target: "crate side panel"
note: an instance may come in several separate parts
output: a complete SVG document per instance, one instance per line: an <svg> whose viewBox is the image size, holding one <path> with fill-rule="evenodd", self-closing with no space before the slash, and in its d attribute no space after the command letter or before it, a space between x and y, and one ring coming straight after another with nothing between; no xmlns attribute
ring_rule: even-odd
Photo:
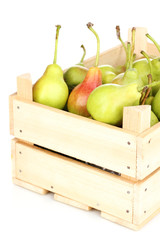
<svg viewBox="0 0 160 240"><path fill-rule="evenodd" d="M133 215L134 217L134 224L136 224L138 225L142 223L148 219L153 215L155 215L155 213L158 213L160 209L160 169L158 169L144 180L140 181L136 184L135 201L135 206Z"/></svg>
<svg viewBox="0 0 160 240"><path fill-rule="evenodd" d="M16 95L16 93L15 93L9 96L9 124L10 134L13 135L14 135L14 124L13 120L14 122L13 109L13 100Z"/></svg>
<svg viewBox="0 0 160 240"><path fill-rule="evenodd" d="M147 176L158 168L160 167L160 123L158 123L152 127L144 132L145 133L140 134L138 138L137 139L137 170L138 178L141 179L145 178Z"/></svg>
<svg viewBox="0 0 160 240"><path fill-rule="evenodd" d="M136 177L136 137L127 133L121 129L117 128L89 119L72 114L56 109L47 107L33 102L29 103L23 101L15 100L14 103L14 129L16 137L36 144L55 151L95 164L99 166L119 172L131 177Z"/></svg>
<svg viewBox="0 0 160 240"><path fill-rule="evenodd" d="M78 162L54 153L50 153L49 151L40 150L39 148L23 144L17 144L17 174L17 178L27 182L45 189L49 190L66 197L87 205L91 207L108 213L126 220L130 222L132 221L132 209L133 187L133 183L122 178L102 171L97 169ZM23 154L18 154L19 150Z"/></svg>

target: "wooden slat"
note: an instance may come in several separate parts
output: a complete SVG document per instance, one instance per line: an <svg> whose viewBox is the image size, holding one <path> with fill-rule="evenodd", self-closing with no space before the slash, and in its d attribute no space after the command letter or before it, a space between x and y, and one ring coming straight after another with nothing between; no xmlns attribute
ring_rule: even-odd
<svg viewBox="0 0 160 240"><path fill-rule="evenodd" d="M14 135L14 124L13 109L13 98L18 94L15 93L9 96L9 124L10 134L13 135Z"/></svg>
<svg viewBox="0 0 160 240"><path fill-rule="evenodd" d="M94 120L85 118L80 116L32 102L20 101L18 99L14 99L14 131L16 137L36 144L55 151L95 164L99 166L113 170L134 178L136 175L136 136L127 132L120 128L101 123Z"/></svg>
<svg viewBox="0 0 160 240"><path fill-rule="evenodd" d="M136 187L135 192L136 198L134 199L135 203L133 215L133 223L137 225L139 225L141 224L148 219L149 219L154 215L160 211L160 193L159 195L160 189L160 169L158 169L145 179L136 183L135 186Z"/></svg>
<svg viewBox="0 0 160 240"><path fill-rule="evenodd" d="M16 144L18 141L19 140L15 138L11 140L11 154L12 168L12 178L16 178Z"/></svg>
<svg viewBox="0 0 160 240"><path fill-rule="evenodd" d="M17 154L17 167L16 165L18 179L22 180L45 189L74 200L91 207L108 213L121 218L129 222L133 221L132 220L132 211L133 189L133 184L132 182L121 177L115 176L111 174L87 165L60 155L32 146L25 144L17 143L17 152L21 151L22 152L21 156Z"/></svg>
<svg viewBox="0 0 160 240"><path fill-rule="evenodd" d="M30 183L28 183L24 181L14 178L12 180L14 184L29 190L40 194L43 195L47 194L48 192L48 191L40 187L34 185Z"/></svg>
<svg viewBox="0 0 160 240"><path fill-rule="evenodd" d="M137 138L137 157L138 165L137 172L137 176L139 179L143 179L144 178L155 170L159 167L160 167L160 146L159 148L160 142L160 123L157 123L157 124L140 134Z"/></svg>
<svg viewBox="0 0 160 240"><path fill-rule="evenodd" d="M110 221L123 226L131 229L136 231L140 229L142 226L139 226L129 222L120 218L118 218L105 212L101 212L101 216L106 219Z"/></svg>
<svg viewBox="0 0 160 240"><path fill-rule="evenodd" d="M129 222L119 218L115 217L114 216L104 212L101 213L101 216L106 219L115 223L119 224L123 226L131 229L137 231L144 227L144 226L158 214L160 213L160 209L159 209L154 212L140 224L138 225L133 223L129 223Z"/></svg>
<svg viewBox="0 0 160 240"><path fill-rule="evenodd" d="M54 194L54 198L55 200L68 205L82 209L88 211L92 209L92 208L87 205L81 203L76 201L60 195L58 194Z"/></svg>

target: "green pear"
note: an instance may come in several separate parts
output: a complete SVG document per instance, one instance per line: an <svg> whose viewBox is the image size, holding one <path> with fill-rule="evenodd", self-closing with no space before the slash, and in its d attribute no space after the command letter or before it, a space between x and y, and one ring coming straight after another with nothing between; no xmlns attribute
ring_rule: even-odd
<svg viewBox="0 0 160 240"><path fill-rule="evenodd" d="M129 84L135 82L140 84L138 85L142 85L140 83L140 78L138 73L136 69L132 68L128 69L125 72L118 75L112 80L112 83L116 84L123 85Z"/></svg>
<svg viewBox="0 0 160 240"><path fill-rule="evenodd" d="M144 85L148 84L148 79L147 75L150 73L150 69L147 59L140 59L133 62L133 68L137 70L138 73L141 80L142 80L142 84Z"/></svg>
<svg viewBox="0 0 160 240"><path fill-rule="evenodd" d="M121 126L122 122L123 111L123 107L127 106L131 106L133 105L140 100L141 95L138 91L136 82L131 84L126 85L110 84L105 84L96 88L90 95L87 102L87 109L90 114L92 117L94 119L101 122L107 123L112 125Z"/></svg>
<svg viewBox="0 0 160 240"><path fill-rule="evenodd" d="M116 74L115 72L115 68L113 66L109 65L100 65L102 66L98 66L101 71L102 75L102 82L103 84L107 83L111 83L113 78L115 78Z"/></svg>
<svg viewBox="0 0 160 240"><path fill-rule="evenodd" d="M68 92L69 94L68 88L63 78L63 72L60 66L56 64L57 56L57 50L58 40L60 25L57 26L57 28L56 32L55 51L54 60L53 64L48 65L42 77L37 81L33 87L33 99L34 101L42 104L60 109L63 109L65 105L68 98Z"/></svg>
<svg viewBox="0 0 160 240"><path fill-rule="evenodd" d="M64 74L64 79L66 83L67 84L70 91L74 88L84 80L87 74L88 70L86 67L82 66L75 65L75 66L70 67Z"/></svg>
<svg viewBox="0 0 160 240"><path fill-rule="evenodd" d="M152 102L152 106L151 104L152 107L152 110L154 113L158 118L160 121L160 89L159 89L154 98Z"/></svg>
<svg viewBox="0 0 160 240"><path fill-rule="evenodd" d="M103 84L111 83L112 81L116 76L116 74L110 71L106 72L106 73L102 81Z"/></svg>
<svg viewBox="0 0 160 240"><path fill-rule="evenodd" d="M84 65L83 63L85 55L86 55L86 50L84 46L85 45L81 45L81 48L83 48L83 55L79 63L67 69L64 74L64 79L67 84L70 91L74 88L84 80L87 74L88 70Z"/></svg>
<svg viewBox="0 0 160 240"><path fill-rule="evenodd" d="M153 113L155 112L151 111L151 121L150 125L151 127L160 121L158 119L157 116Z"/></svg>
<svg viewBox="0 0 160 240"><path fill-rule="evenodd" d="M146 99L145 104L146 105L151 105L154 98L154 96L150 96Z"/></svg>

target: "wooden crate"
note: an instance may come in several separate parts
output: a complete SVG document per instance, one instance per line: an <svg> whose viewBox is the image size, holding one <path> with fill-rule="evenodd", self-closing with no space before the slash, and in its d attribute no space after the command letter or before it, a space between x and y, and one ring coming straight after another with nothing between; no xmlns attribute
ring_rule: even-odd
<svg viewBox="0 0 160 240"><path fill-rule="evenodd" d="M139 229L156 214L160 211L160 196L159 192L160 178L160 152L159 148L160 132L160 122L150 128L150 106L128 107L124 108L123 121L123 128L119 128L61 110L52 108L32 101L32 82L29 74L25 74L17 77L17 93L10 96L10 133L16 137L12 141L13 182L16 184L31 190L44 194L50 191L55 193L55 199L80 208L88 210L92 208L98 209L103 217L133 229ZM125 60L125 54L121 45L101 54L100 59L100 64L108 64L117 65L124 64ZM142 28L137 28L136 35L136 50L137 58L141 57L140 52L142 49L153 55L159 55L153 44L147 42L145 37L146 29ZM93 64L95 57L85 60L85 64L88 68Z"/></svg>

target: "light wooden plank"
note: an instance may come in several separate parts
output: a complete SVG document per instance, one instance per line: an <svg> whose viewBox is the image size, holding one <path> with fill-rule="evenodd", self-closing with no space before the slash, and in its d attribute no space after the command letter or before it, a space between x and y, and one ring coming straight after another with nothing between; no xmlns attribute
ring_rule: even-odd
<svg viewBox="0 0 160 240"><path fill-rule="evenodd" d="M110 221L123 226L131 229L136 231L140 229L142 227L134 224L131 224L133 223L127 221L120 218L118 218L105 212L101 212L101 217L102 217Z"/></svg>
<svg viewBox="0 0 160 240"><path fill-rule="evenodd" d="M31 76L28 72L27 74L24 74L17 77L17 93L18 97L23 98L21 99L31 100L31 102L33 98L32 93L32 81Z"/></svg>
<svg viewBox="0 0 160 240"><path fill-rule="evenodd" d="M157 210L151 215L142 222L141 224L137 225L124 220L113 216L107 213L103 212L101 212L101 216L106 219L115 223L119 224L123 226L131 229L135 231L137 231L141 229L150 221L158 214L160 213L160 209Z"/></svg>
<svg viewBox="0 0 160 240"><path fill-rule="evenodd" d="M88 211L92 209L92 208L87 205L81 203L76 201L60 195L58 194L54 194L54 198L55 200L68 205L82 209Z"/></svg>
<svg viewBox="0 0 160 240"><path fill-rule="evenodd" d="M102 123L60 110L49 107L33 102L21 101L15 98L14 103L14 131L16 137L56 151L97 165L109 169L125 174L134 178L136 175L136 134L131 134L120 128L112 126Z"/></svg>
<svg viewBox="0 0 160 240"><path fill-rule="evenodd" d="M139 225L148 219L149 219L157 213L159 212L160 208L160 193L159 195L160 187L160 169L158 169L149 176L143 180L136 183L135 185L136 187L136 191L134 192L135 196L134 198L135 204L133 216L133 223Z"/></svg>
<svg viewBox="0 0 160 240"><path fill-rule="evenodd" d="M16 144L18 141L19 140L15 138L11 140L11 154L12 168L12 177L15 178L16 178Z"/></svg>
<svg viewBox="0 0 160 240"><path fill-rule="evenodd" d="M14 184L24 188L40 194L44 195L48 193L48 191L40 187L33 185L30 183L28 183L24 181L14 178L12 180Z"/></svg>
<svg viewBox="0 0 160 240"><path fill-rule="evenodd" d="M124 49L122 45L118 45L118 46L112 48L100 54L99 63L99 65L103 65L108 64L114 66L114 67L120 65L124 65L126 60L126 55ZM88 68L89 68L95 65L95 62L96 56L94 56L84 61L84 65Z"/></svg>
<svg viewBox="0 0 160 240"><path fill-rule="evenodd" d="M9 96L9 124L10 134L13 135L14 135L14 125L13 120L14 122L13 115L13 98L18 94L15 93Z"/></svg>
<svg viewBox="0 0 160 240"><path fill-rule="evenodd" d="M144 178L155 170L160 167L160 149L159 145L160 141L160 123L157 123L157 124L140 134L137 138L137 160L138 164L137 171L137 175L138 179L142 179Z"/></svg>
<svg viewBox="0 0 160 240"><path fill-rule="evenodd" d="M151 106L149 105L142 105L140 106L134 106L124 107L123 112L123 129L129 130L137 133L141 133L145 130L150 128L151 109Z"/></svg>
<svg viewBox="0 0 160 240"><path fill-rule="evenodd" d="M22 180L45 189L74 200L89 206L96 209L103 211L131 222L132 220L132 211L133 189L133 183L130 181L95 168L79 162L49 151L43 150L34 146L30 146L26 144L17 143L17 152L20 151L23 153L21 156L17 155L17 173L18 179Z"/></svg>
<svg viewBox="0 0 160 240"><path fill-rule="evenodd" d="M147 51L147 37L144 35L147 33L147 29L143 27L136 27L135 38L135 51L134 51L136 54L136 58L138 58L142 57L142 54L140 53L143 49L143 51ZM130 41L131 43L131 38L132 34L131 27L128 32L128 41Z"/></svg>

